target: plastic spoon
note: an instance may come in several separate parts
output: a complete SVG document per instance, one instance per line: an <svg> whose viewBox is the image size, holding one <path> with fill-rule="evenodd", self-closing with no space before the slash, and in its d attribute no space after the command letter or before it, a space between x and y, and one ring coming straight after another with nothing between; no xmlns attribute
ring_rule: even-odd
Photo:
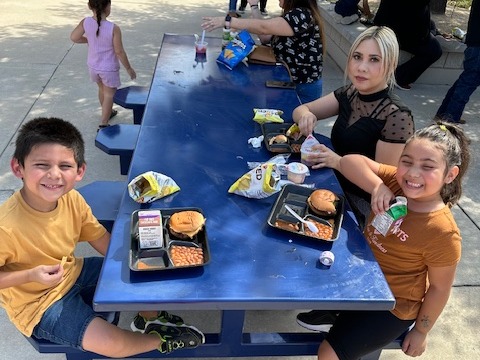
<svg viewBox="0 0 480 360"><path fill-rule="evenodd" d="M319 231L315 224L311 222L306 220L301 217L292 209L286 204L285 203L285 208L297 219L308 227L310 231L311 231L314 233L318 233Z"/></svg>
<svg viewBox="0 0 480 360"><path fill-rule="evenodd" d="M203 30L201 38L201 42L199 43L204 44L205 32L205 30Z"/></svg>

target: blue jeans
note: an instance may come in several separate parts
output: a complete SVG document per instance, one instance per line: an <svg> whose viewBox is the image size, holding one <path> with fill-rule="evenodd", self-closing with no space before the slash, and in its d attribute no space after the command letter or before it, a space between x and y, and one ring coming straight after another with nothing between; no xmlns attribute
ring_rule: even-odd
<svg viewBox="0 0 480 360"><path fill-rule="evenodd" d="M302 104L313 101L321 97L322 93L322 88L323 82L321 78L313 83L296 84L296 91L299 98Z"/></svg>
<svg viewBox="0 0 480 360"><path fill-rule="evenodd" d="M459 77L448 91L443 101L436 114L438 118L453 122L459 122L463 113L465 107L469 100L471 95L480 85L480 47L467 47L464 53L463 71Z"/></svg>
<svg viewBox="0 0 480 360"><path fill-rule="evenodd" d="M81 272L77 280L74 285L64 297L54 303L45 311L39 324L36 325L33 331L34 337L45 339L55 343L68 345L83 350L82 343L85 331L90 322L96 317L100 316L106 319L112 314L108 313L96 313L92 307L93 298L99 275L103 261L102 257L90 257L84 259L84 264Z"/></svg>
<svg viewBox="0 0 480 360"><path fill-rule="evenodd" d="M229 3L229 11L236 11L237 4L237 0L230 0Z"/></svg>

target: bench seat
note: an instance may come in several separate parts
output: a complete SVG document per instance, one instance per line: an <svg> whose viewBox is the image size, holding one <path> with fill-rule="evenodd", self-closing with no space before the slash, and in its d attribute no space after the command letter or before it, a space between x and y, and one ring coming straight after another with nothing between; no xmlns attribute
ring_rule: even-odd
<svg viewBox="0 0 480 360"><path fill-rule="evenodd" d="M104 227L111 233L114 222L117 216L120 203L123 195L127 187L126 181L96 181L77 189L91 207L93 214Z"/></svg>
<svg viewBox="0 0 480 360"><path fill-rule="evenodd" d="M130 86L118 89L117 90L113 99L114 103L119 105L127 109L133 109L133 118L134 124L141 124L142 119L145 107L149 92L149 87L135 86Z"/></svg>
<svg viewBox="0 0 480 360"><path fill-rule="evenodd" d="M119 155L120 159L120 173L124 175L128 174L128 170L130 166L131 159L136 145L140 129L140 125L126 124L116 124L100 129L98 132L95 141L95 145L104 152L111 155Z"/></svg>

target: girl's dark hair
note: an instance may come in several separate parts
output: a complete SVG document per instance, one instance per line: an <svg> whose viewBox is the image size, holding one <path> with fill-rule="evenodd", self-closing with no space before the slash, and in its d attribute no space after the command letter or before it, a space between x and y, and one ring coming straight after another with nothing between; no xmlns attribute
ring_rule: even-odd
<svg viewBox="0 0 480 360"><path fill-rule="evenodd" d="M318 26L320 30L320 34L324 52L325 52L325 39L323 21L317 2L317 0L285 0L283 7L283 14L288 12L295 8L306 8L310 10L315 22Z"/></svg>
<svg viewBox="0 0 480 360"><path fill-rule="evenodd" d="M443 152L446 164L446 172L454 166L458 166L459 172L456 178L450 183L444 185L440 192L440 194L445 204L452 206L459 200L462 194L462 180L468 168L470 162L471 154L469 146L470 140L465 134L462 128L449 122L439 121L434 124L418 130L414 134L407 142L406 144L416 139L425 139L429 140L439 149Z"/></svg>
<svg viewBox="0 0 480 360"><path fill-rule="evenodd" d="M83 137L76 127L71 123L61 119L52 117L48 118L38 117L26 123L20 128L16 141L15 150L13 156L23 167L25 159L31 152L34 147L43 144L60 144L72 150L74 154L75 161L79 167L86 163L84 156L85 151Z"/></svg>
<svg viewBox="0 0 480 360"><path fill-rule="evenodd" d="M104 13L106 8L111 4L111 0L89 0L88 4L90 8L94 13L96 17L98 26L96 33L97 38L99 34L99 32L100 26L102 18L102 14Z"/></svg>

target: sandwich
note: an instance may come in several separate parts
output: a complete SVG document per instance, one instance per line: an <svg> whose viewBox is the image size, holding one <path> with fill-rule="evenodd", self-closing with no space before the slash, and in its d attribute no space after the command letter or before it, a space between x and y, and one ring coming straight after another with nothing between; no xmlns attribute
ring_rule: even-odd
<svg viewBox="0 0 480 360"><path fill-rule="evenodd" d="M313 191L307 200L308 205L312 212L318 215L327 217L331 217L336 215L336 203L339 199L332 191L324 189L319 189L314 191Z"/></svg>
<svg viewBox="0 0 480 360"><path fill-rule="evenodd" d="M170 233L175 236L182 239L193 238L203 227L205 223L205 218L200 212L191 210L182 211L172 214L168 222Z"/></svg>

